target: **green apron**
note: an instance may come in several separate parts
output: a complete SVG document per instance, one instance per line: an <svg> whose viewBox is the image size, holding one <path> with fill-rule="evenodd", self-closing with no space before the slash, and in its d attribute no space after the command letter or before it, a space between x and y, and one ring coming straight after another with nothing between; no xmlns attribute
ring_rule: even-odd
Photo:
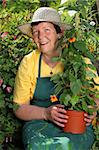
<svg viewBox="0 0 99 150"><path fill-rule="evenodd" d="M27 121L24 126L23 129L23 141L25 150L88 150L90 149L92 144L93 144L94 138L93 129L92 131L92 126L88 126L85 133L83 134L73 134L64 132L62 129L53 123L49 121L41 120L33 120L31 121ZM54 93L54 84L50 81L50 77L40 77L41 61L42 55L40 55L39 61L39 65L37 82L36 87L34 94L33 100L31 101L31 105L36 105L42 107L48 107L52 105L52 103L50 100L50 95L53 95Z"/></svg>

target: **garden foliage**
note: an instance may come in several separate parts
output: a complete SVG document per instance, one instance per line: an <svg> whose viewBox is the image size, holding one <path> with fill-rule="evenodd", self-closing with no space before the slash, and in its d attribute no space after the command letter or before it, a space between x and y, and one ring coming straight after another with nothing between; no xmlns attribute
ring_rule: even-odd
<svg viewBox="0 0 99 150"><path fill-rule="evenodd" d="M1 2L0 3L0 150L1 150L7 147L10 150L11 148L11 150L15 149L15 140L19 138L16 137L20 130L22 126L22 125L21 121L17 119L13 113L13 109L16 109L16 106L13 106L12 100L13 98L13 90L15 77L18 67L18 66L24 55L28 54L30 51L35 50L36 46L35 45L32 41L32 39L30 39L26 36L21 34L18 30L17 27L21 24L23 24L30 21L32 16L32 14L35 10L41 6L50 6L56 8L62 15L62 21L74 24L74 16L70 16L68 13L68 10L74 10L80 13L76 17L76 22L79 26L79 22L82 21L82 26L86 28L84 29L86 30L85 34L88 34L87 44L89 44L89 48L92 52L95 57L93 58L98 59L98 45L97 40L99 40L96 31L93 26L88 25L94 20L95 24L95 27L97 27L97 21L96 17L95 10L92 11L92 7L95 3L95 0L90 1L86 0L87 1L79 0L70 0L61 5L61 0L53 0L55 1L49 0L17 0L19 1L11 0L6 0ZM94 31L90 33L90 27L92 27ZM78 32L84 32L78 27ZM95 148L97 148L97 140L94 145ZM94 38L88 38L90 37L88 36L92 37Z"/></svg>

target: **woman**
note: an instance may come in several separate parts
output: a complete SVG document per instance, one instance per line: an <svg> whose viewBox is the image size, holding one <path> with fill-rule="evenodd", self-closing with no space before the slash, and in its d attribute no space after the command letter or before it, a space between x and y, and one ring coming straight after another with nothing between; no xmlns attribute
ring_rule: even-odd
<svg viewBox="0 0 99 150"><path fill-rule="evenodd" d="M72 134L63 132L62 128L64 127L64 123L68 121L68 116L65 115L66 111L63 105L59 104L53 105L50 100L50 96L54 94L54 84L50 81L50 77L55 74L63 71L63 65L59 62L52 62L52 58L59 55L60 51L58 47L58 42L61 37L62 33L62 28L68 29L69 26L62 24L59 15L55 9L47 7L41 7L35 12L33 16L32 23L23 25L19 27L22 32L32 38L37 45L38 49L24 57L21 63L16 77L14 95L14 102L19 104L19 108L15 112L16 116L20 119L24 120L25 124L23 128L23 138L24 148L27 150L33 150L37 149L44 150L71 150L69 149L76 150L89 150L93 144L94 138L93 131L91 125L90 125L92 121L94 116L89 116L85 114L85 118L87 129L84 134Z"/></svg>

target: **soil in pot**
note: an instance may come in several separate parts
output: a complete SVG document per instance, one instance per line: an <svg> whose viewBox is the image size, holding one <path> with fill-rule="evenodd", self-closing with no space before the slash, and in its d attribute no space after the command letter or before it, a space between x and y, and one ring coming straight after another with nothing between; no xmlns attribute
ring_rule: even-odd
<svg viewBox="0 0 99 150"><path fill-rule="evenodd" d="M86 128L86 122L84 120L84 112L83 111L79 112L81 111L71 110L67 110L66 116L67 114L69 116L68 121L65 125L64 129L63 127L64 132L68 132L76 134L81 134L85 132Z"/></svg>

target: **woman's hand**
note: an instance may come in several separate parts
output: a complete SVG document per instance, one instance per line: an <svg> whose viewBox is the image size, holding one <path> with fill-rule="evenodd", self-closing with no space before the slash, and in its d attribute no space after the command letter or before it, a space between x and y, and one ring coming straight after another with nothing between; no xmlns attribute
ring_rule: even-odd
<svg viewBox="0 0 99 150"><path fill-rule="evenodd" d="M86 112L84 115L85 119L84 119L86 122L86 126L89 126L95 118L96 117L96 113L94 111L93 115L88 115Z"/></svg>
<svg viewBox="0 0 99 150"><path fill-rule="evenodd" d="M64 109L64 105L58 104L57 105L51 106L45 109L45 119L48 120L52 121L53 122L59 126L62 127L64 127L64 123L66 123L68 118L68 116L66 116L66 110Z"/></svg>

